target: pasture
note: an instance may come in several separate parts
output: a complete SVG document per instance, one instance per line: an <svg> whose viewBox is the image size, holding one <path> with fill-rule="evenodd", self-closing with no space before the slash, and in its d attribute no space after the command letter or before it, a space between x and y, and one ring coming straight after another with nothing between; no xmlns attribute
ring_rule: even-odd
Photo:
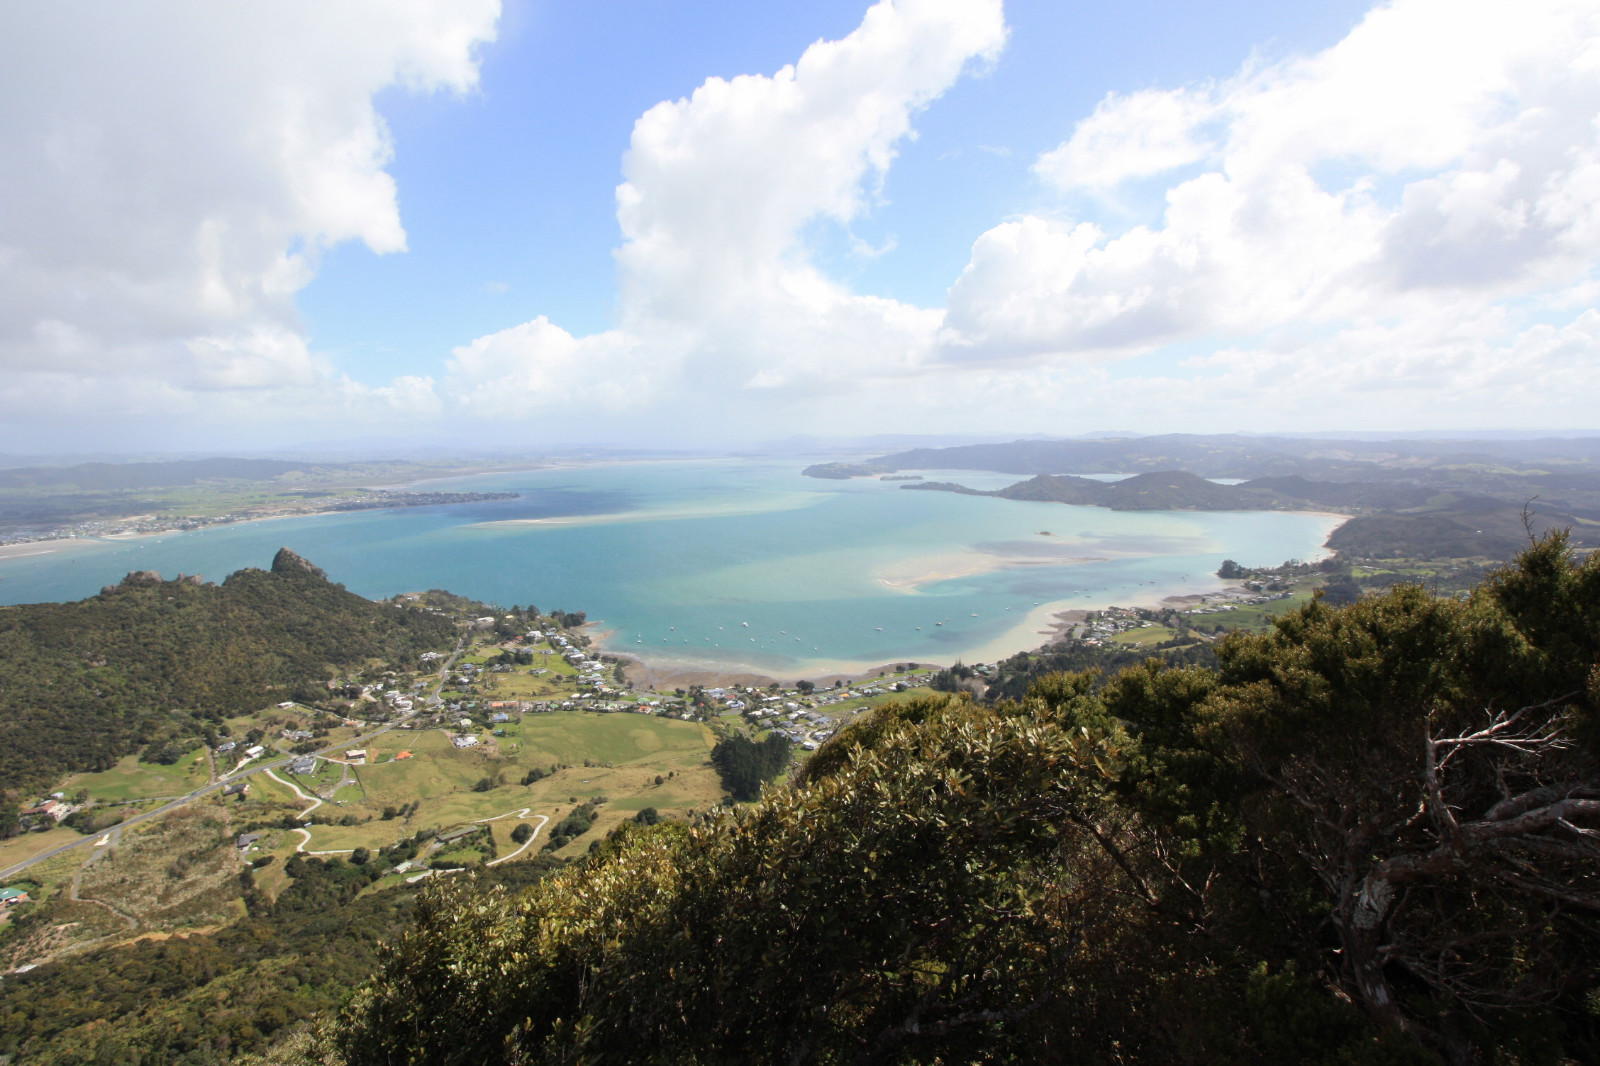
<svg viewBox="0 0 1600 1066"><path fill-rule="evenodd" d="M105 802L117 802L183 795L209 781L209 766L206 750L202 748L189 753L172 766L140 762L136 755L125 756L112 769L96 773L81 773L70 776L58 787L69 795L80 789L87 789L92 799Z"/></svg>

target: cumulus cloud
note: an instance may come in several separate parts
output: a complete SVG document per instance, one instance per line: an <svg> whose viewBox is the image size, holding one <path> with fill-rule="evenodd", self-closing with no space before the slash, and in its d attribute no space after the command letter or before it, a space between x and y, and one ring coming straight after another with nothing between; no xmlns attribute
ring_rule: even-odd
<svg viewBox="0 0 1600 1066"><path fill-rule="evenodd" d="M230 394L276 394L284 406L310 400L321 407L356 394L380 404L415 393L415 382L368 390L348 383L307 348L293 296L314 277L321 252L342 241L358 240L380 254L407 246L388 163L392 144L372 97L386 87L462 93L477 84L476 47L494 36L500 0L378 0L209 3L198 0L161 0L152 3L12 4L0 16L0 298L0 354L16 416L48 397L74 410L194 412Z"/></svg>
<svg viewBox="0 0 1600 1066"><path fill-rule="evenodd" d="M577 402L617 411L714 390L732 405L739 390L797 395L835 381L898 373L930 354L942 313L851 291L819 271L809 260L802 230L820 219L846 224L866 211L916 113L946 91L971 64L996 58L1006 34L1000 0L883 0L869 9L859 27L842 40L817 42L796 63L773 74L708 79L688 98L658 104L637 120L617 191L621 312L616 331L577 339L542 318L455 349L449 381L454 396L477 406L546 410ZM495 382L524 383L514 395Z"/></svg>
<svg viewBox="0 0 1600 1066"><path fill-rule="evenodd" d="M1253 63L1225 82L1109 97L1034 168L1041 181L1067 196L1111 197L1125 183L1173 172L1160 222L1111 231L1095 220L1028 214L979 236L969 265L952 289L941 341L950 360L1065 359L1134 354L1177 341L1229 340L1288 328L1359 329L1406 320L1444 324L1512 300L1559 301L1561 290L1584 285L1600 264L1595 193L1600 190L1600 8L1561 0L1510 5L1477 0L1400 0L1373 10L1346 38L1324 52L1268 65Z"/></svg>
<svg viewBox="0 0 1600 1066"><path fill-rule="evenodd" d="M494 36L499 0L384 0L218 4L166 0L142 6L11 5L0 18L0 384L0 411L142 411L246 418L267 409L463 417L643 440L889 429L1066 431L1102 427L1271 428L1592 422L1600 289L1600 10L1586 0L1391 0L1331 47L1188 85L1109 94L1033 163L1032 173L1054 208L1016 214L978 235L942 309L857 291L819 267L806 239L821 227L893 265L894 239L870 250L849 229L879 206L884 180L919 115L969 72L999 61L1008 34L1000 0L880 0L844 39L818 42L777 73L708 79L686 98L659 103L637 119L616 191L618 314L614 329L579 337L544 315L455 347L436 375L360 384L308 346L293 303L331 245L358 240L379 254L405 249L386 131L372 99L384 87L466 93L477 83L476 47Z"/></svg>
<svg viewBox="0 0 1600 1066"><path fill-rule="evenodd" d="M734 406L747 394L777 423L783 406L826 394L833 419L883 419L880 386L893 383L904 429L936 416L952 428L991 429L995 423L1064 430L1084 416L1153 428L1193 420L1198 402L1258 425L1411 424L1428 396L1486 424L1538 417L1533 382L1573 389L1589 383L1583 357L1600 279L1600 9L1562 0L1510 6L1481 0L1399 0L1376 8L1336 46L1198 84L1108 96L1032 169L1063 200L1060 212L1021 214L980 235L942 310L851 291L813 266L800 235L819 218L847 225L872 208L874 194L914 116L976 61L993 61L1007 33L998 3L883 1L847 39L813 45L795 66L771 75L709 80L689 98L657 105L638 120L619 189L621 320L613 332L577 339L541 319L457 349L445 388L482 409L641 411L703 395ZM1158 218L1115 225L1124 188L1166 182ZM1177 343L1217 353L1176 363L1162 352ZM1540 367L1512 388L1507 367ZM1341 406L1326 398L1339 389L1359 398ZM526 383L511 396L494 382Z"/></svg>

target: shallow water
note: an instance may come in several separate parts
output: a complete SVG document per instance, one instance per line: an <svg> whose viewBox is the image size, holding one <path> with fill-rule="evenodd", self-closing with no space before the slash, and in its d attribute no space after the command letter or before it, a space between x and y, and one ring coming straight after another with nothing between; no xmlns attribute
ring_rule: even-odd
<svg viewBox="0 0 1600 1066"><path fill-rule="evenodd" d="M901 481L804 479L793 460L634 463L548 469L429 483L462 490L521 492L519 499L446 507L410 508L261 521L110 542L45 542L31 555L0 560L0 603L79 599L137 569L198 573L213 581L243 566L267 566L278 547L288 545L356 592L373 598L436 587L498 603L587 611L616 650L701 668L744 666L785 676L894 661L985 661L1041 643L1039 632L1053 610L1155 601L1162 595L1218 588L1214 572L1224 557L1254 566L1315 557L1338 517L1282 512L1128 512L900 489ZM991 489L1019 479L1009 475L922 471L927 477Z"/></svg>

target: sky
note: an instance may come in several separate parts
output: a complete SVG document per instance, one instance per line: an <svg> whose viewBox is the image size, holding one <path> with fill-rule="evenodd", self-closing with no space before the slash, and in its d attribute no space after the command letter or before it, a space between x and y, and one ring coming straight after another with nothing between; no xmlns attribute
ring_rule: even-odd
<svg viewBox="0 0 1600 1066"><path fill-rule="evenodd" d="M1600 4L1559 0L1270 3L1263 0L771 0L342 0L0 3L0 450L15 453L265 450L340 444L377 453L433 446L734 448L789 438L941 433L996 437L1103 432L1600 430Z"/></svg>

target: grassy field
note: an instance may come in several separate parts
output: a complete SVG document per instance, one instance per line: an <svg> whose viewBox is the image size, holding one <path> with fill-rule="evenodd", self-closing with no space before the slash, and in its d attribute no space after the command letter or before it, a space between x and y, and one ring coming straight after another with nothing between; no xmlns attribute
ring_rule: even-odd
<svg viewBox="0 0 1600 1066"><path fill-rule="evenodd" d="M0 868L8 867L54 847L83 839L82 835L72 829L58 826L44 832L29 832L0 843ZM29 870L20 876L32 878L35 871ZM78 861L82 861L87 852L78 853Z"/></svg>
<svg viewBox="0 0 1600 1066"><path fill-rule="evenodd" d="M1158 644L1173 639L1176 635L1175 631L1165 626L1153 625L1123 631L1116 634L1110 639L1109 643L1127 646L1140 647Z"/></svg>
<svg viewBox="0 0 1600 1066"><path fill-rule="evenodd" d="M576 670L564 660L552 654L547 663L540 659L536 660L539 666L548 666L548 672L542 675L534 674L532 668L519 666L513 672L485 674L482 686L482 699L538 699L570 694L575 690L573 682L576 675Z"/></svg>
<svg viewBox="0 0 1600 1066"><path fill-rule="evenodd" d="M113 802L182 795L209 782L207 752L202 748L190 753L178 762L169 766L143 763L134 755L123 757L113 769L97 773L76 774L66 779L59 788L70 795L80 789L86 789L94 800Z"/></svg>
<svg viewBox="0 0 1600 1066"><path fill-rule="evenodd" d="M1208 623L1219 624L1228 629L1236 629L1248 632L1262 632L1268 629L1277 616L1298 609L1311 601L1312 595L1308 583L1302 588L1297 588L1289 599L1275 600L1261 605L1240 605L1234 610L1211 615L1200 615L1190 616L1196 626Z"/></svg>

